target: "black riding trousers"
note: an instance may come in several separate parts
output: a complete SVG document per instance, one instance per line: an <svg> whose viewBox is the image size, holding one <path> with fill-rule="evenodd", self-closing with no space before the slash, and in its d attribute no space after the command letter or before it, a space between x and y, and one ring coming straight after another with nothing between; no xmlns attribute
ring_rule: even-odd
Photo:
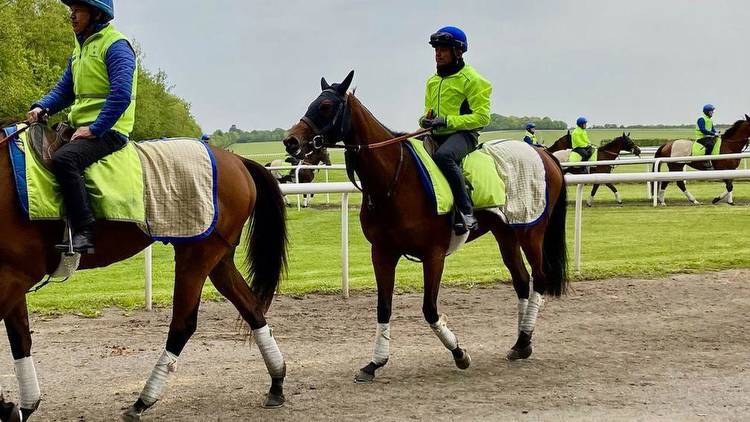
<svg viewBox="0 0 750 422"><path fill-rule="evenodd" d="M451 188L457 209L464 214L470 214L472 211L472 204L466 189L465 181L461 166L461 162L465 156L474 151L477 145L477 137L475 133L471 132L459 132L446 136L433 136L433 139L437 142L438 146L433 158L435 162L446 178Z"/></svg>

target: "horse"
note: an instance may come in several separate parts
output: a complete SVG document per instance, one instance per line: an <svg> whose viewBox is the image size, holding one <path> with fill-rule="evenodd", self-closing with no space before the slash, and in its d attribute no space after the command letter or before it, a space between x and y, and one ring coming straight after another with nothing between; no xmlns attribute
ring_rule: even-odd
<svg viewBox="0 0 750 422"><path fill-rule="evenodd" d="M599 147L597 160L616 160L622 150L628 151L639 157L641 149L634 143L630 137L630 133L623 132L622 135ZM564 135L552 144L547 150L551 152L562 162L567 162L569 151L572 148L570 130ZM614 167L609 165L598 165L600 166L588 167L590 173L611 173ZM587 206L591 207L595 196L600 185L594 183L589 197L586 202ZM622 205L622 201L616 187L610 182L605 185L613 192L616 201L618 205ZM564 171L576 174L585 173L585 167L567 167Z"/></svg>
<svg viewBox="0 0 750 422"><path fill-rule="evenodd" d="M420 260L423 266L424 285L423 316L442 343L451 352L456 366L461 369L467 369L471 362L470 354L460 347L456 336L447 326L446 317L438 313L438 293L452 231L452 221L450 215L437 215L419 179L417 165L408 153L404 153L403 136L394 139L397 134L386 128L348 89L354 74L353 70L341 83L330 85L321 78L322 94L311 103L305 116L289 130L283 142L287 150L294 151L309 143L335 147L338 141L343 143L349 176L354 182L354 172L360 177L363 199L360 214L360 223L365 236L371 245L371 257L377 285L377 323L375 347L372 360L355 375L356 383L369 383L375 380L375 371L385 365L389 356L390 324L396 265L402 256ZM503 261L510 271L518 300L518 338L505 357L512 360L528 358L532 354L531 338L543 295L560 296L567 290L567 252L565 240L566 190L562 170L554 156L540 149L535 149L543 162L548 190L548 210L538 223L522 228L511 228L497 215L489 211L476 211L480 228L469 236L468 241L472 241L487 233L492 233L499 245ZM530 293L530 278L523 261L522 250L530 264L533 278L533 292Z"/></svg>
<svg viewBox="0 0 750 422"><path fill-rule="evenodd" d="M750 117L745 113L745 119L737 120L721 137L721 142L719 154L741 153L748 144L750 133ZM741 162L740 158L730 160L718 160L710 162L703 162L699 161L683 163L666 163L669 171L683 171L685 164L697 170L707 170L709 164L713 162L713 168L717 170L735 170ZM655 157L690 156L689 152L685 154L672 150L676 142L689 142L691 146L693 141L683 140L669 142L660 146L655 153ZM734 205L733 196L733 181L728 179L725 182L725 191L713 199L711 203L716 204L726 198L728 205ZM701 203L687 190L684 180L675 182L691 204L697 205ZM665 206L665 191L669 181L661 182L658 194L658 201L660 205Z"/></svg>
<svg viewBox="0 0 750 422"><path fill-rule="evenodd" d="M332 165L329 153L325 147L315 148L311 148L302 149L294 154L290 154L285 160L274 160L270 163L266 163L264 167L279 167L284 166L284 163L288 163L292 166L287 174L282 174L282 170L270 170L273 175L280 184L289 183L311 183L314 179L317 170L306 168L300 169L298 174L295 167L299 165L313 166L322 164L328 166ZM312 198L315 194L303 194L303 207L307 208L309 204L308 198ZM300 177L295 181L297 174ZM289 206L288 200L286 205Z"/></svg>
<svg viewBox="0 0 750 422"><path fill-rule="evenodd" d="M264 317L287 265L287 243L286 210L278 184L263 166L223 150L212 148L215 157L219 209L215 231L201 240L174 244L175 256L175 280L172 317L165 348L139 398L122 415L123 420L136 420L160 398L179 355L196 328L202 288L208 276L220 293L235 306L252 331L273 381L263 406L276 407L283 405L284 360ZM26 293L59 265L60 253L53 249L64 229L63 221L30 221L20 207L8 150L10 141L0 129L0 232L4 233L4 241L0 243L0 317L5 323L20 387L20 406L11 402L0 401L0 420L5 421L22 416L25 421L38 407L41 396L31 354L32 338L30 334ZM104 267L135 255L153 242L136 224L111 221L97 221L95 227L96 253L81 256L80 269ZM240 247L249 269L247 278L235 267L234 258L245 224L250 219L251 223L246 232L246 245Z"/></svg>

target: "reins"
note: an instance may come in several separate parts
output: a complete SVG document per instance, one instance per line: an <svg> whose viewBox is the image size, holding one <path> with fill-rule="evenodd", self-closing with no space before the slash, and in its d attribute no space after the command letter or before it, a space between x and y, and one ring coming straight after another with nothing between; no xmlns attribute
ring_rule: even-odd
<svg viewBox="0 0 750 422"><path fill-rule="evenodd" d="M19 130L17 130L11 134L0 140L0 145L1 145L7 141L11 140L18 137L20 134L27 130L32 126L27 122L29 121L24 121L19 123L20 124L26 125L25 127Z"/></svg>
<svg viewBox="0 0 750 422"><path fill-rule="evenodd" d="M371 150L402 142L411 138L423 135L431 132L433 129L420 129L420 130L383 141L370 144L358 144L354 145L342 144L327 145L328 148L334 148L351 150L358 152L365 150Z"/></svg>

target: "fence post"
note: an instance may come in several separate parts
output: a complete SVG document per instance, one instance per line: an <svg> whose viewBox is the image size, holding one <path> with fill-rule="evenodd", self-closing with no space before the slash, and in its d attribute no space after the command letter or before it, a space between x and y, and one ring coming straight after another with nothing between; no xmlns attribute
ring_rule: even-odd
<svg viewBox="0 0 750 422"><path fill-rule="evenodd" d="M299 177L300 165L298 164L295 170L295 183L299 183ZM298 211L301 211L301 205L300 198L300 194L297 194L297 207Z"/></svg>
<svg viewBox="0 0 750 422"><path fill-rule="evenodd" d="M342 193L341 210L341 223L342 265L342 294L344 298L349 298L349 256L348 252L349 247L348 224L348 213L349 193Z"/></svg>
<svg viewBox="0 0 750 422"><path fill-rule="evenodd" d="M653 207L657 207L658 205L658 192L660 184L660 182L658 181L653 181ZM657 159L654 164L653 172L655 173L659 173L661 160Z"/></svg>
<svg viewBox="0 0 750 422"><path fill-rule="evenodd" d="M581 246L582 216L583 184L578 184L576 188L575 218L574 239L574 268L576 272L580 272L581 256Z"/></svg>
<svg viewBox="0 0 750 422"><path fill-rule="evenodd" d="M144 251L145 290L145 307L147 311L152 311L152 246L150 245Z"/></svg>

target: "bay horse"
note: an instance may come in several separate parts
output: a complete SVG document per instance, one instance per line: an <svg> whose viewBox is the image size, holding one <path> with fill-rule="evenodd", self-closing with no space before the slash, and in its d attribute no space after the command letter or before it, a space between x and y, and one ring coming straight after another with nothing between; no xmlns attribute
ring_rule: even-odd
<svg viewBox="0 0 750 422"><path fill-rule="evenodd" d="M371 255L377 286L377 324L373 359L356 374L355 382L368 383L374 380L376 370L384 366L388 360L390 347L390 325L396 266L403 255L423 262L424 294L422 311L425 319L445 347L450 350L457 367L464 369L469 367L471 359L467 351L459 347L457 338L448 328L445 316L438 313L438 293L452 231L451 216L438 215L420 181L416 164L399 138L376 119L348 89L353 77L353 70L343 82L331 85L321 79L322 94L310 104L304 117L289 130L283 142L287 150L294 151L307 144L324 144L330 148L343 141L350 180L354 180L354 172L360 177L363 196L360 218L363 233L371 245ZM566 192L562 170L554 156L540 149L535 149L544 164L548 189L548 209L538 223L523 228L513 228L503 222L499 216L488 211L478 211L479 230L471 233L468 242L490 232L499 244L503 261L510 271L518 299L518 339L506 355L506 359L525 359L532 354L531 339L543 295L560 296L567 290L567 265L565 236ZM533 278L533 292L530 293L530 278L523 261L522 250L530 264Z"/></svg>
<svg viewBox="0 0 750 422"><path fill-rule="evenodd" d="M309 148L301 149L294 154L290 154L285 160L274 160L264 166L267 167L279 167L287 163L291 164L290 171L286 174L282 174L283 170L270 170L273 175L280 184L291 183L311 183L314 179L318 171L314 169L305 168L301 169L297 172L296 165L305 165L310 166L323 165L330 166L332 165L329 152L326 147L315 148L311 147ZM303 194L303 202L302 207L307 208L309 204L309 198L314 197L314 194ZM299 176L297 181L297 174Z"/></svg>
<svg viewBox="0 0 750 422"><path fill-rule="evenodd" d="M279 407L284 403L283 388L285 365L282 356L266 322L264 314L270 305L287 263L286 209L277 182L263 166L223 150L213 148L217 172L219 213L215 230L203 240L175 243L175 280L172 316L165 348L139 398L122 416L123 420L139 420L141 414L161 398L168 378L183 348L196 329L202 289L208 276L217 290L233 304L250 327L266 364L272 383L264 405L268 407ZM0 231L5 236L0 245L0 319L4 320L20 387L20 406L0 399L0 420L5 421L22 415L24 421L37 409L41 395L31 355L32 340L29 327L26 293L57 267L61 255L54 248L65 228L61 221L31 221L22 211L16 191L5 132L0 130ZM103 267L131 257L152 243L152 239L133 223L98 221L95 226L96 254L81 256L80 269ZM249 270L247 282L233 262L243 229L249 218L251 223L246 232L246 245L241 248Z"/></svg>
<svg viewBox="0 0 750 422"><path fill-rule="evenodd" d="M598 153L597 161L616 160L622 150L630 152L639 157L642 150L631 140L630 133L623 132L622 135L602 145L597 149ZM570 150L572 148L570 131L569 131L552 144L547 150L555 155L562 162L566 162L567 158L560 151ZM598 166L588 167L590 173L611 173L614 167L610 165L600 165ZM622 206L622 200L616 187L610 183L604 184L613 192L617 204ZM595 196L600 185L594 183L589 197L586 202L587 206L591 207ZM566 167L564 172L575 174L585 173L584 167Z"/></svg>
<svg viewBox="0 0 750 422"><path fill-rule="evenodd" d="M748 139L750 136L750 117L746 114L744 119L736 121L721 137L721 144L719 154L725 154L740 153L748 144ZM697 170L707 170L707 162L703 161L696 161L684 163L666 163L669 171L683 171L685 164ZM728 179L724 180L725 186L725 191L713 199L711 203L716 204L722 200L726 199L728 204L734 205L733 196L733 181ZM714 170L736 170L742 160L737 159L729 160L717 160L712 162ZM672 157L673 151L672 149L676 141L671 141L658 148L655 154L655 158L664 157ZM700 203L687 189L684 181L677 181L676 184L687 198L689 202L696 205ZM665 191L669 181L661 182L658 194L658 201L660 205L665 206Z"/></svg>

